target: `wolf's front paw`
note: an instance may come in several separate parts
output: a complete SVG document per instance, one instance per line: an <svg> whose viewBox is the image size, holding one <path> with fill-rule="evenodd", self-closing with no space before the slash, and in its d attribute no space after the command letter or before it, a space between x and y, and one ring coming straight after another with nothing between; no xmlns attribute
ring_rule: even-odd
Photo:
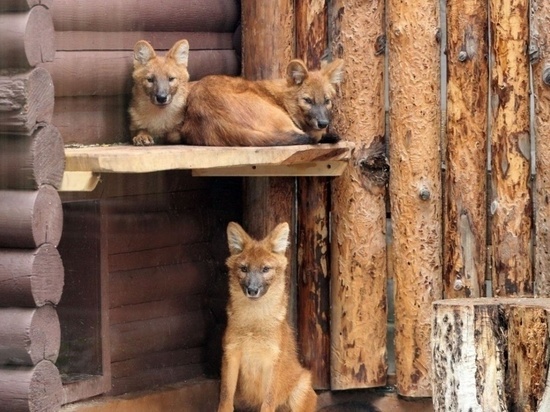
<svg viewBox="0 0 550 412"><path fill-rule="evenodd" d="M134 136L132 140L134 145L139 146L147 146L154 145L155 143L153 137L147 133L143 132L139 132L136 136Z"/></svg>
<svg viewBox="0 0 550 412"><path fill-rule="evenodd" d="M336 143L340 141L341 140L340 136L334 133L330 132L328 132L321 137L320 143Z"/></svg>

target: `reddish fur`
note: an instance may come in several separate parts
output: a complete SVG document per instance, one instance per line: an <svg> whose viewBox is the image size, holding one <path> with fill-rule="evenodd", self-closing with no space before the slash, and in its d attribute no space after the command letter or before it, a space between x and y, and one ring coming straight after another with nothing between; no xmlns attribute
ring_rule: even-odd
<svg viewBox="0 0 550 412"><path fill-rule="evenodd" d="M217 75L205 77L193 85L189 93L182 134L185 142L194 145L227 146L262 146L318 143L326 133L326 126L318 127L316 110L326 112L328 124L329 113L332 107L332 99L336 93L335 86L342 81L343 62L339 59L326 65L320 71L308 71L302 61L292 60L287 67L287 77L283 79L251 81L242 78Z"/></svg>
<svg viewBox="0 0 550 412"><path fill-rule="evenodd" d="M287 320L288 290L285 278L285 271L287 264L285 253L288 242L289 226L285 223L280 224L262 241L253 240L238 224L231 222L227 230L231 255L226 261L229 271L229 288L230 296L227 310L228 322L223 341L222 377L218 412L233 411L235 407L272 412L279 410L289 410L293 412L311 412L316 410L316 394L312 388L310 372L301 366L298 359L294 334ZM269 285L265 294L253 299L246 296L242 287L247 273L260 276L264 285Z"/></svg>
<svg viewBox="0 0 550 412"><path fill-rule="evenodd" d="M187 40L180 40L171 48L165 56L157 56L150 44L142 40L137 42L134 48L134 61L132 97L129 109L131 123L130 128L132 136L132 140L135 145L151 145L157 143L179 143L181 139L180 132L184 114L184 107L187 99L189 75L187 65L189 46ZM158 93L159 88L165 88L168 104L161 105L155 102L155 97Z"/></svg>

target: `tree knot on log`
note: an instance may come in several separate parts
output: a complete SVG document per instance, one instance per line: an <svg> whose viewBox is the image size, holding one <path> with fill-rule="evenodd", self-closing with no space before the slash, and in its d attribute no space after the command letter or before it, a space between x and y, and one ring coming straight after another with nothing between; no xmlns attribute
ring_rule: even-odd
<svg viewBox="0 0 550 412"><path fill-rule="evenodd" d="M356 165L359 167L361 176L365 178L364 185L368 182L371 186L373 184L376 186L385 186L389 179L389 173L390 169L388 160L385 153L384 136L376 136L368 147L364 146L358 151Z"/></svg>

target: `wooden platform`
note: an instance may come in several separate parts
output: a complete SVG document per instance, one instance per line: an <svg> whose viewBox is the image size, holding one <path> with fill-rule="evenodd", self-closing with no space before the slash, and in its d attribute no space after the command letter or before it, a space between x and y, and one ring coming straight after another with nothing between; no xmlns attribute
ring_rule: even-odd
<svg viewBox="0 0 550 412"><path fill-rule="evenodd" d="M335 144L329 144L263 147L231 147L179 146L162 146L140 147L127 145L86 146L65 148L66 161L64 178L60 191L89 191L94 189L98 182L101 173L143 173L166 170L192 170L194 176L337 176L342 174L351 156L354 145L348 141Z"/></svg>

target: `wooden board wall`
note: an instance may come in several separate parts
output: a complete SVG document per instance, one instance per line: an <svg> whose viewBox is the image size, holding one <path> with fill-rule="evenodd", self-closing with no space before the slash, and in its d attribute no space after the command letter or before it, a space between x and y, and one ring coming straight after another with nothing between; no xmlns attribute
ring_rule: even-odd
<svg viewBox="0 0 550 412"><path fill-rule="evenodd" d="M192 178L189 172L182 171L135 175L107 175L95 192L88 196L100 198L102 214L106 224L106 235L109 288L108 304L112 385L110 395L145 389L219 372L219 365L213 365L220 356L219 342L221 335L213 333L226 320L219 314L225 310L225 291L224 261L228 253L225 238L225 228L229 220L241 221L240 178L218 179ZM74 200L75 195L66 194L65 201ZM211 309L208 302L214 302L218 309ZM68 274L73 273L70 264L66 269Z"/></svg>

